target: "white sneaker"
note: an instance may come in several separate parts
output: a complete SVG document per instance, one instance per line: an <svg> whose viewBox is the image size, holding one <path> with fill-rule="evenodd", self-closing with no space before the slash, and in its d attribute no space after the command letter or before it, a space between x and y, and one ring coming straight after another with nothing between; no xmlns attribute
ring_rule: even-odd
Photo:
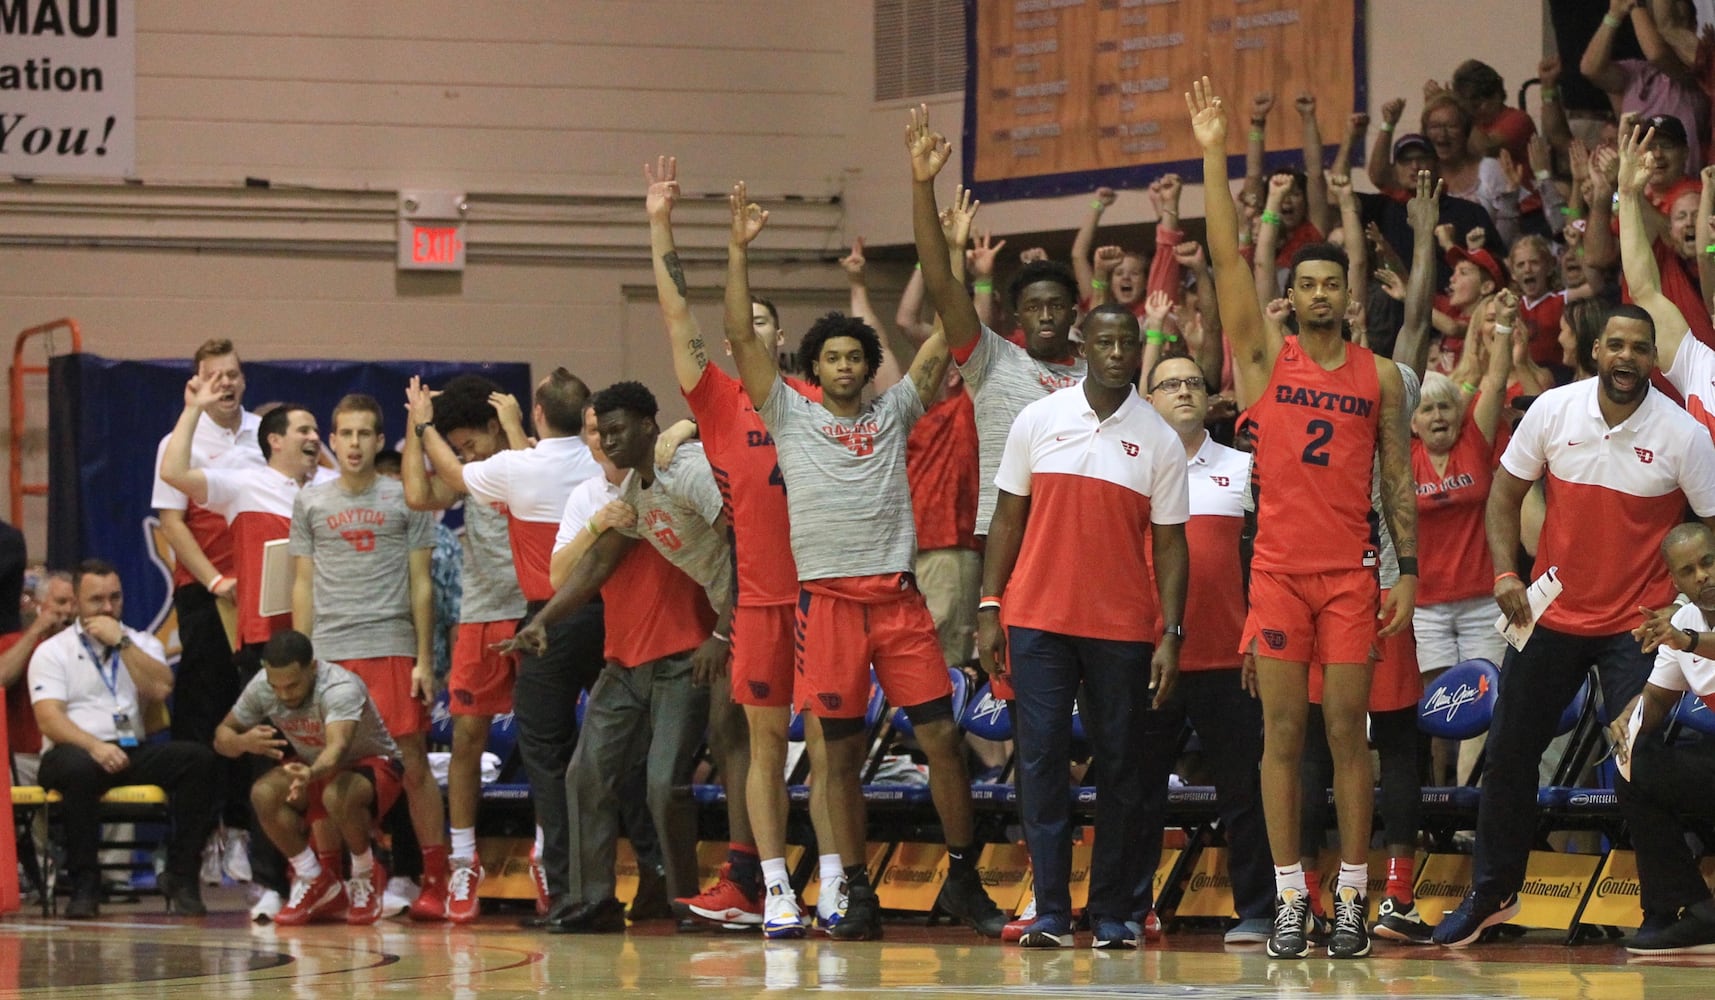
<svg viewBox="0 0 1715 1000"><path fill-rule="evenodd" d="M832 928L838 924L845 911L847 903L847 881L843 875L835 882L833 891L826 891L829 887L828 883L823 883L816 906L815 927L818 932L825 934L831 932Z"/></svg>
<svg viewBox="0 0 1715 1000"><path fill-rule="evenodd" d="M202 851L199 877L202 884L210 886L219 886L222 882L222 862L223 838L218 827L210 836Z"/></svg>
<svg viewBox="0 0 1715 1000"><path fill-rule="evenodd" d="M764 918L763 927L765 938L772 940L804 937L802 911L796 898L789 886L771 886L766 889L764 895Z"/></svg>
<svg viewBox="0 0 1715 1000"><path fill-rule="evenodd" d="M258 923L271 923L284 905L284 901L277 891L269 889L261 891L249 911L251 921Z"/></svg>
<svg viewBox="0 0 1715 1000"><path fill-rule="evenodd" d="M247 831L237 829L227 828L224 833L221 865L225 874L235 882L246 883L251 882L253 878L252 866L248 854L249 836Z"/></svg>
<svg viewBox="0 0 1715 1000"><path fill-rule="evenodd" d="M407 911L421 891L418 885L408 877L394 876L389 879L383 894L381 917L398 916Z"/></svg>

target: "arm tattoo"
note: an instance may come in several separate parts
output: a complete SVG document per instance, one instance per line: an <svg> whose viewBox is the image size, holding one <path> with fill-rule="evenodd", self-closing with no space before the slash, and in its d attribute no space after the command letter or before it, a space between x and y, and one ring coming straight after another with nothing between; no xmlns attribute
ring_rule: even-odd
<svg viewBox="0 0 1715 1000"><path fill-rule="evenodd" d="M669 251L661 257L663 264L678 293L682 297L687 297L688 290L679 256L676 251Z"/></svg>
<svg viewBox="0 0 1715 1000"><path fill-rule="evenodd" d="M1411 469L1409 449L1402 447L1400 422L1403 418L1402 413L1384 413L1384 423L1381 428L1382 490L1383 506L1397 554L1406 557L1415 557L1417 553L1416 522L1416 488Z"/></svg>
<svg viewBox="0 0 1715 1000"><path fill-rule="evenodd" d="M699 368L707 367L707 359L704 341L698 336L691 339L687 345L692 354L693 359Z"/></svg>
<svg viewBox="0 0 1715 1000"><path fill-rule="evenodd" d="M926 408L934 402L945 378L948 366L951 360L950 355L944 354L927 364L914 364L910 374L915 387Z"/></svg>

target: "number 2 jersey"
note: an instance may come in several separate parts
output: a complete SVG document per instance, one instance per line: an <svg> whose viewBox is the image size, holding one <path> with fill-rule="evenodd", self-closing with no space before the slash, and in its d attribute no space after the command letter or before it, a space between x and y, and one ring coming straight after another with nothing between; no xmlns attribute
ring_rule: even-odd
<svg viewBox="0 0 1715 1000"><path fill-rule="evenodd" d="M1258 513L1252 568L1283 574L1302 574L1376 567L1379 551L1377 525L1371 500L1372 465L1376 455L1381 403L1375 355L1365 348L1347 343L1345 362L1329 371L1304 353L1297 337L1287 337L1274 365L1266 391L1250 413L1259 428L1252 472Z"/></svg>

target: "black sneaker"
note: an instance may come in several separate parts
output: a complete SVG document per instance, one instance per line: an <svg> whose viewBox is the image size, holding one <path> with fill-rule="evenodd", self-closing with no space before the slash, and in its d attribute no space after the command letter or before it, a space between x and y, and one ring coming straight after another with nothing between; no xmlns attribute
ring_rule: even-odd
<svg viewBox="0 0 1715 1000"><path fill-rule="evenodd" d="M1350 887L1339 887L1335 894L1333 930L1328 940L1327 953L1331 958L1346 959L1366 957L1370 952L1371 944L1367 923L1367 895L1361 891Z"/></svg>
<svg viewBox="0 0 1715 1000"><path fill-rule="evenodd" d="M1304 958L1310 949L1306 932L1309 910L1309 897L1303 890L1285 889L1277 893L1275 905L1274 930L1266 945L1268 955L1273 958L1298 959Z"/></svg>
<svg viewBox="0 0 1715 1000"><path fill-rule="evenodd" d="M169 872L163 872L157 882L162 895L166 898L169 911L179 916L204 917L208 912L201 896L200 886L196 877L183 878L176 876Z"/></svg>
<svg viewBox="0 0 1715 1000"><path fill-rule="evenodd" d="M879 940L882 936L881 910L872 885L851 885L848 889L846 911L841 919L829 932L831 937L837 940Z"/></svg>
<svg viewBox="0 0 1715 1000"><path fill-rule="evenodd" d="M1682 917L1667 927L1657 930L1642 930L1624 943L1627 952L1641 956L1664 954L1698 954L1715 953L1715 920L1707 919L1688 909Z"/></svg>
<svg viewBox="0 0 1715 1000"><path fill-rule="evenodd" d="M960 874L950 873L937 896L936 907L945 914L971 927L984 937L999 939L1008 919L987 894L975 871Z"/></svg>
<svg viewBox="0 0 1715 1000"><path fill-rule="evenodd" d="M550 920L547 928L550 934L603 934L624 932L626 928L625 906L616 899L611 897L596 903L580 905L569 910L564 916Z"/></svg>
<svg viewBox="0 0 1715 1000"><path fill-rule="evenodd" d="M1415 902L1404 902L1392 896L1385 896L1378 906L1378 919L1371 929L1375 936L1402 943L1425 945L1432 943L1433 929L1423 919L1415 906Z"/></svg>
<svg viewBox="0 0 1715 1000"><path fill-rule="evenodd" d="M1504 923L1518 914L1521 908L1516 893L1497 900L1473 890L1466 894L1459 907L1447 913L1434 930L1432 937L1433 943L1454 948L1464 947L1476 941L1488 928Z"/></svg>

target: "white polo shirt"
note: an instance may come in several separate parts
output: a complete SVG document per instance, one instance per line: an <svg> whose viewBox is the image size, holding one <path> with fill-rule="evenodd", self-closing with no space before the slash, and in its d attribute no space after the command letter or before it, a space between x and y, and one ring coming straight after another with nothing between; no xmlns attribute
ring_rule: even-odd
<svg viewBox="0 0 1715 1000"><path fill-rule="evenodd" d="M1247 609L1240 544L1245 520L1245 495L1250 476L1252 455L1220 444L1206 434L1198 452L1187 461L1190 518L1186 526L1190 563L1185 612L1188 629L1178 657L1181 671L1235 667Z"/></svg>
<svg viewBox="0 0 1715 1000"><path fill-rule="evenodd" d="M169 434L159 442L155 461L151 505L156 511L173 510L185 512L185 522L198 546L220 573L230 575L237 571L233 559L233 544L226 521L218 513L190 502L187 496L161 478L160 471ZM197 422L192 442L191 468L198 469L221 463L264 464L258 443L259 417L244 410L237 431L229 431L218 424L205 412ZM191 574L175 561L174 587L193 582Z"/></svg>
<svg viewBox="0 0 1715 1000"><path fill-rule="evenodd" d="M1535 563L1541 567L1557 566L1565 590L1540 618L1544 626L1580 637L1614 635L1634 627L1638 606L1661 607L1673 601L1675 591L1658 549L1666 533L1680 521L1687 502L1700 517L1715 515L1715 443L1698 421L1659 392L1650 390L1631 417L1611 429L1601 415L1598 399L1601 380L1594 378L1544 392L1530 407L1501 458L1502 468L1527 482L1547 477L1547 510Z"/></svg>
<svg viewBox="0 0 1715 1000"><path fill-rule="evenodd" d="M554 595L548 572L556 534L570 494L579 483L603 473L583 441L576 436L543 439L530 449L502 451L487 459L464 465L463 480L469 496L508 516L509 539L520 586L526 601L543 601Z"/></svg>
<svg viewBox="0 0 1715 1000"><path fill-rule="evenodd" d="M82 622L75 623L42 643L34 651L27 671L32 704L46 700L62 700L71 723L98 739L111 742L119 739L114 716L129 715L136 737L144 737L143 716L135 684L122 661L110 675L99 668L86 647ZM138 648L157 660L165 663L164 647L154 636L124 626L124 632ZM91 637L88 641L105 660L107 651ZM43 751L54 745L44 733Z"/></svg>
<svg viewBox="0 0 1715 1000"><path fill-rule="evenodd" d="M1149 524L1184 524L1189 518L1186 456L1178 434L1132 388L1119 408L1106 419L1099 420L1078 383L1025 406L1011 427L994 482L999 489L1031 500L1020 553L1005 591L1002 615L1005 624L1081 637L1140 642L1153 642L1157 608L1156 592L1150 585Z"/></svg>
<svg viewBox="0 0 1715 1000"><path fill-rule="evenodd" d="M1658 649L1653 670L1648 680L1650 684L1673 691L1691 691L1715 711L1715 660L1661 645ZM1710 638L1715 625L1709 622L1702 610L1694 604L1687 603L1672 616L1671 623L1677 628L1699 632Z"/></svg>

